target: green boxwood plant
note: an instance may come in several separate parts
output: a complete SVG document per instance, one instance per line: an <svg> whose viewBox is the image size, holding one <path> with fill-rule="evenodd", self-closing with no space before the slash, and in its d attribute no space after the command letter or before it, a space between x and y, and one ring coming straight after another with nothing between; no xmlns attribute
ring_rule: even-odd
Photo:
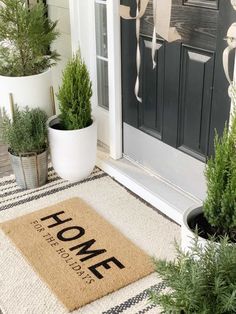
<svg viewBox="0 0 236 314"><path fill-rule="evenodd" d="M78 51L68 63L63 73L62 85L59 90L57 97L59 101L59 105L61 113L60 116L60 120L62 127L66 130L72 130L81 129L91 125L92 121L91 112L91 101L90 101L92 94L92 84L90 80L90 76L85 63L81 57L80 51L79 53Z"/></svg>
<svg viewBox="0 0 236 314"><path fill-rule="evenodd" d="M25 76L38 74L44 71L51 66L60 58L56 51L49 52L49 47L58 36L60 34L55 29L58 22L53 22L47 18L46 10L45 6L41 0L37 3L29 8L26 0L1 0L0 11L0 75L9 76Z"/></svg>

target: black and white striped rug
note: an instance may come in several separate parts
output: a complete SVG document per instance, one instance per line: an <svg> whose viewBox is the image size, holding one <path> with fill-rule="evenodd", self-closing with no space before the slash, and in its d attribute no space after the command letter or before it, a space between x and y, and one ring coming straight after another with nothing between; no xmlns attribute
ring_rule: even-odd
<svg viewBox="0 0 236 314"><path fill-rule="evenodd" d="M78 196L83 199L101 215L117 228L127 237L150 255L160 258L173 258L174 251L173 244L175 238L178 242L180 238L180 227L159 214L137 197L130 193L97 167L88 179L75 183L70 183L59 178L51 167L49 170L49 179L46 185L38 189L26 191L18 188L13 175L0 179L0 222L20 216L69 198ZM46 285L38 276L20 253L6 236L0 230L0 308L3 314L24 314L28 313L47 314L63 314L67 311ZM146 313L153 314L161 311L148 302L148 292L151 288L159 292L164 288L155 273L92 303L74 312L80 314L142 314Z"/></svg>

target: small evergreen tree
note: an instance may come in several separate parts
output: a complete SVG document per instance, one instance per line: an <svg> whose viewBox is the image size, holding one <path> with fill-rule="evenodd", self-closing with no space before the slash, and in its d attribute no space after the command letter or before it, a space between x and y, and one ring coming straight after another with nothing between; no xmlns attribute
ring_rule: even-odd
<svg viewBox="0 0 236 314"><path fill-rule="evenodd" d="M3 116L1 128L2 132L3 140L9 147L11 153L18 156L20 154L31 153L33 152L38 154L44 151L47 147L47 127L46 125L47 117L46 113L39 109L30 109L27 107L22 110L21 111L17 106L14 111L13 117L12 121L4 112Z"/></svg>
<svg viewBox="0 0 236 314"><path fill-rule="evenodd" d="M155 304L160 306L165 314L230 314L236 313L236 245L229 245L228 238L221 238L220 243L216 244L213 240L209 241L203 250L196 237L190 252L186 253L182 252L177 245L177 257L175 261L169 261L161 260L155 261L155 266L158 276L162 279L165 284L167 289L161 294L154 291L150 293L150 300Z"/></svg>
<svg viewBox="0 0 236 314"><path fill-rule="evenodd" d="M61 123L64 129L68 130L72 130L84 128L88 126L92 123L91 112L91 104L90 100L92 95L92 84L90 80L89 73L86 66L85 62L81 58L80 52L79 52L73 56L72 60L69 61L63 73L62 85L59 90L57 97L59 101L59 105L61 113L60 118Z"/></svg>
<svg viewBox="0 0 236 314"><path fill-rule="evenodd" d="M36 4L29 8L27 5L25 0L1 0L0 11L0 75L11 76L24 76L37 74L42 72L55 63L59 59L59 55L53 50L49 55L49 47L59 34L55 29L58 22L53 22L48 19L46 15L46 8L41 0Z"/></svg>
<svg viewBox="0 0 236 314"><path fill-rule="evenodd" d="M204 215L211 225L217 228L217 233L222 234L228 234L233 239L235 239L236 233L236 120L235 115L232 118L232 125L229 133L226 125L222 138L215 134L215 155L208 161L205 173L207 184L207 197L203 206Z"/></svg>

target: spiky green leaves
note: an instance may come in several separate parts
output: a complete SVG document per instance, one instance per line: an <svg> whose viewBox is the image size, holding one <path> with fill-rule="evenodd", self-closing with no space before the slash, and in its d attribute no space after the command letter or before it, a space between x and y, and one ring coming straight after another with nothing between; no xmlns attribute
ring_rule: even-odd
<svg viewBox="0 0 236 314"><path fill-rule="evenodd" d="M29 9L25 0L1 0L2 4L0 7L0 75L11 76L24 76L37 74L42 72L54 64L60 58L56 51L49 52L49 48L53 41L58 37L59 33L55 29L58 22L52 22L47 18L44 4L40 1Z"/></svg>
<svg viewBox="0 0 236 314"><path fill-rule="evenodd" d="M67 130L72 130L84 128L88 126L92 123L91 112L91 104L90 100L92 95L92 85L86 65L82 59L79 52L68 62L68 63L63 73L62 86L60 87L58 95L57 95L60 105L59 105L61 113L60 118L62 126Z"/></svg>
<svg viewBox="0 0 236 314"><path fill-rule="evenodd" d="M46 113L39 109L30 109L26 107L24 110L15 109L13 117L13 121L11 121L9 117L3 114L2 126L1 127L4 142L9 145L10 150L12 154L18 155L23 153L27 153L31 152L40 153L44 151L47 147L47 129L46 125L47 117Z"/></svg>
<svg viewBox="0 0 236 314"><path fill-rule="evenodd" d="M177 257L174 262L164 261L155 261L155 267L159 277L163 280L168 290L162 293L151 292L150 299L153 303L160 305L164 313L181 314L193 314L197 313L206 314L227 314L236 313L236 246L229 244L227 238L222 238L219 245L212 241L208 243L204 251L196 238L193 244L192 249L189 253L184 253L177 247Z"/></svg>
<svg viewBox="0 0 236 314"><path fill-rule="evenodd" d="M236 119L234 115L232 122L232 126L229 133L226 126L222 137L219 137L216 133L215 140L215 156L208 161L205 173L207 184L207 197L204 203L204 214L211 225L217 227L220 232L230 234L236 227Z"/></svg>

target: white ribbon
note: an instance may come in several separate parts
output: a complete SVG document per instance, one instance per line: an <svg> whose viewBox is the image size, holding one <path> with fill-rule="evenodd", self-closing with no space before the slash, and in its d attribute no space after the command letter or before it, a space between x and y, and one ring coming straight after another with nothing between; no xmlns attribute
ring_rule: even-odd
<svg viewBox="0 0 236 314"><path fill-rule="evenodd" d="M233 23L228 30L227 35L227 41L228 45L225 49L223 53L223 66L226 77L229 83L229 88L228 92L229 96L232 100L230 112L230 117L229 126L231 129L232 122L232 118L235 108L236 97L235 92L235 87L234 78L230 79L229 68L229 57L230 53L236 49L236 23Z"/></svg>
<svg viewBox="0 0 236 314"><path fill-rule="evenodd" d="M156 67L155 55L156 49L155 50L156 42L156 35L157 31L156 28L157 12L157 1L154 0L153 3L153 18L154 24L152 40L152 55L153 69L157 68Z"/></svg>
<svg viewBox="0 0 236 314"><path fill-rule="evenodd" d="M136 56L136 62L137 72L137 76L135 84L135 93L136 97L139 102L142 102L142 100L139 96L139 85L140 87L139 77L141 61L140 44L140 36L139 38L140 30L140 17L138 17L136 19L136 37L137 41ZM137 6L137 13L136 11L137 16L139 16L139 0L136 0Z"/></svg>
<svg viewBox="0 0 236 314"><path fill-rule="evenodd" d="M229 56L230 52L236 48L236 45L235 47L231 46L226 47L223 53L223 66L226 77L230 85L234 84L233 83L233 79L230 78L229 70L228 59L229 61Z"/></svg>
<svg viewBox="0 0 236 314"><path fill-rule="evenodd" d="M227 32L227 42L228 46L227 47L224 51L223 54L223 66L226 77L230 85L234 84L233 83L233 79L231 80L229 73L229 66L228 62L229 58L229 55L232 50L236 49L236 23L233 23L229 28Z"/></svg>
<svg viewBox="0 0 236 314"><path fill-rule="evenodd" d="M180 35L175 27L170 27L171 19L172 4L172 0L153 0L153 5L155 1L157 10L156 11L156 18L154 22L156 26L156 30L157 34L158 34L168 42L172 42L181 39Z"/></svg>
<svg viewBox="0 0 236 314"><path fill-rule="evenodd" d="M231 0L231 3L234 9L235 11L236 9L236 0Z"/></svg>
<svg viewBox="0 0 236 314"><path fill-rule="evenodd" d="M229 85L228 94L232 101L231 103L230 110L229 128L231 128L232 122L232 116L234 109L235 99L234 84L233 80L231 80L229 72L229 63L228 65L229 56L230 52L235 49L234 47L230 46L229 46L224 50L223 55L223 66L226 77L229 83Z"/></svg>
<svg viewBox="0 0 236 314"><path fill-rule="evenodd" d="M138 5L138 9L137 14L136 16L132 17L130 13L130 7L122 5L120 5L120 16L125 19L134 19L141 18L145 13L149 0L139 0L138 2L137 0Z"/></svg>
<svg viewBox="0 0 236 314"><path fill-rule="evenodd" d="M152 40L152 54L153 70L156 66L155 56L156 48L156 36L157 34L166 40L166 41L171 42L182 38L174 27L170 27L171 15L172 4L172 0L153 0L153 16L154 26ZM136 59L137 73L137 77L135 85L135 94L138 101L142 103L142 99L139 96L139 87L140 83L139 78L141 61L141 57L139 41L140 33L140 20L146 11L149 0L136 0L137 6L136 16L132 17L130 14L130 7L122 5L120 7L120 16L125 19L136 19L136 34L137 44Z"/></svg>
<svg viewBox="0 0 236 314"><path fill-rule="evenodd" d="M231 99L230 113L229 122L229 129L231 129L232 125L232 118L234 113L235 107L236 98L235 91L235 84L233 79L231 80L229 72L229 62L228 64L229 56L230 52L234 50L236 48L236 44L234 48L233 44L232 46L229 46L224 50L223 55L223 66L226 77L229 83L229 85L228 94Z"/></svg>

